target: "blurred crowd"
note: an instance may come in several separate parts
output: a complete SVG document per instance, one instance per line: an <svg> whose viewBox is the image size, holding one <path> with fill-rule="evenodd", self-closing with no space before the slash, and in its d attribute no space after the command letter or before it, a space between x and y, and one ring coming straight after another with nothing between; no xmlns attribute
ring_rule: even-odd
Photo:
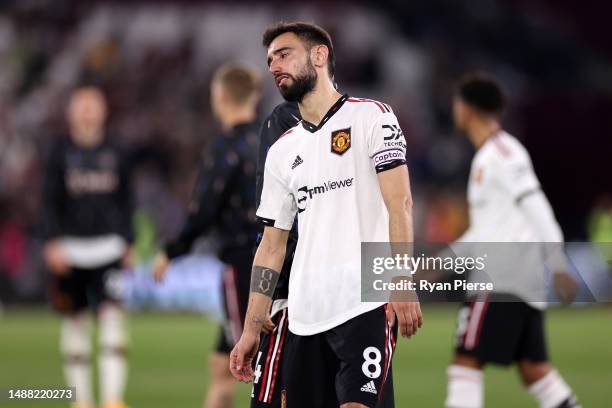
<svg viewBox="0 0 612 408"><path fill-rule="evenodd" d="M301 3L247 2L237 5L209 2L83 2L67 0L5 2L0 13L0 300L39 298L44 294L44 272L40 259L40 186L44 160L53 141L66 135L64 112L68 95L79 83L101 86L109 101L110 117L106 132L131 155L137 211L134 218L140 254L145 258L154 251L155 244L175 234L185 214L202 149L218 129L210 112L209 83L212 72L226 60L249 64L265 74L265 54L260 41L264 28L273 21L299 19L312 20L329 30L336 44L337 79L342 90L356 96L379 99L393 106L408 141L408 156L414 184L417 239L439 242L455 239L466 227L465 188L472 150L465 139L457 136L451 127L449 103L454 82L462 72L475 68L491 70L507 86L512 107L503 122L524 141L534 157L536 169L569 239L586 239L588 211L597 201L609 223L610 200L606 198L606 155L597 143L605 142L606 128L594 119L612 106L610 55L579 34L579 27L570 24L562 6L553 13L547 1L528 2L490 1L457 2L437 0L410 3L391 0L382 7L376 3ZM259 112L264 117L280 100L271 80L267 80ZM569 184L571 196L581 195L580 204L567 203Z"/></svg>

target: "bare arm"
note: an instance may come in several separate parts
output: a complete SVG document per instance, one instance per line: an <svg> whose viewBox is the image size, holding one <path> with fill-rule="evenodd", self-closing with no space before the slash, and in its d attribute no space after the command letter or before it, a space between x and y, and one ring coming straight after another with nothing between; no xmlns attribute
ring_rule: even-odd
<svg viewBox="0 0 612 408"><path fill-rule="evenodd" d="M412 198L408 170L407 166L401 165L389 170L378 173L379 184L384 201L389 214L389 239L394 253L407 253L411 255L411 245L414 240L412 217ZM392 323L397 315L401 335L411 338L422 325L422 315L416 293L394 292L391 297L388 309L388 317Z"/></svg>
<svg viewBox="0 0 612 408"><path fill-rule="evenodd" d="M287 231L272 227L265 227L262 240L258 247L254 258L251 279L251 285L248 306L245 321L244 333L248 335L253 335L258 336L267 318L272 301L272 297L281 271L285 256L286 246L289 231Z"/></svg>
<svg viewBox="0 0 612 408"><path fill-rule="evenodd" d="M412 219L412 198L409 178L407 166L399 166L393 169L379 173L377 174L382 195L389 214L389 241L393 243L413 243L414 237Z"/></svg>
<svg viewBox="0 0 612 408"><path fill-rule="evenodd" d="M241 381L249 382L253 379L252 361L258 349L260 333L267 321L274 291L280 274L285 256L286 246L289 231L266 226L264 232L262 240L258 247L254 260L251 278L251 288L243 333L240 339L230 354L230 370L235 378Z"/></svg>

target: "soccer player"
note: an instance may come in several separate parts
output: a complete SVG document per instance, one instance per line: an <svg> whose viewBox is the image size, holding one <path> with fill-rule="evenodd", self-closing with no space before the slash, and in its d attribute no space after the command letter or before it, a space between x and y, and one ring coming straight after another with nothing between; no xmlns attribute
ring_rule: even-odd
<svg viewBox="0 0 612 408"><path fill-rule="evenodd" d="M229 64L221 67L216 71L211 83L211 105L215 116L222 126L222 133L215 138L202 161L188 217L178 237L166 245L164 251L158 254L154 263L154 275L157 280L163 279L170 260L188 253L197 238L216 230L219 244L218 257L229 266L223 276L223 289L226 324L221 328L216 349L209 361L211 380L204 405L209 408L230 407L233 403L235 382L229 370L229 353L241 335L248 297L253 248L258 231L258 226L255 220L255 178L257 154L257 134L259 126L256 120L256 110L260 95L260 78L254 71L245 67Z"/></svg>
<svg viewBox="0 0 612 408"><path fill-rule="evenodd" d="M269 408L282 406L281 395L282 387L283 355L289 341L287 301L290 271L297 242L297 227L294 222L288 237L285 260L272 299L272 304L270 312L271 323L274 327L269 331L262 333L257 358L253 360L253 366L254 374L251 404L251 408ZM259 205L263 184L265 161L270 148L283 134L296 125L302 119L296 102L284 102L277 106L262 124L259 135L259 153L256 176L257 182L257 202Z"/></svg>
<svg viewBox="0 0 612 408"><path fill-rule="evenodd" d="M104 126L107 110L104 94L96 87L81 87L74 91L68 106L69 137L54 145L45 169L43 189L44 227L46 238L44 257L51 274L51 300L54 308L64 315L61 331L61 351L64 358L64 369L68 384L76 388L76 407L89 408L94 406L91 378L91 348L92 320L86 308L90 307L98 313L100 392L104 408L124 408L123 397L127 376L127 364L125 355L127 340L124 314L117 300L106 289L105 282L113 272L130 263L130 244L132 240L130 186L126 160L120 152L105 136Z"/></svg>
<svg viewBox="0 0 612 408"><path fill-rule="evenodd" d="M413 336L423 322L418 300L383 303L361 303L361 242L375 241L412 242L411 196L404 144L385 145L391 140L402 137L396 117L387 105L373 100L354 98L338 93L333 85L334 67L334 51L329 33L314 24L296 22L274 25L264 32L263 44L267 49L269 68L283 97L298 103L302 121L283 135L271 148L266 159L263 192L257 215L266 228L254 259L249 302L243 334L231 353L230 368L235 377L242 381L251 381L253 377L252 362L257 352L260 332L266 322L274 290L282 268L288 234L297 213L299 238L292 266L288 300L289 330L292 334L291 352L284 355L282 404L292 407L339 406L345 408L376 407L380 398L393 392L389 381L385 387L395 343L395 318L403 336Z"/></svg>
<svg viewBox="0 0 612 408"><path fill-rule="evenodd" d="M456 127L465 134L478 151L472 162L468 188L470 226L459 242L543 242L562 243L563 236L549 203L541 189L528 153L520 142L501 128L500 116L504 107L504 95L498 82L485 74L470 74L460 82L453 103L453 114ZM574 408L579 406L570 388L549 362L544 335L544 303L529 297L531 287L544 280L537 270L521 271L522 260L516 259L511 271L504 271L514 282L506 280L493 268L487 271L493 279L504 283L504 289L496 288L491 298L517 299L512 302L505 302L473 299L460 311L454 360L448 370L448 392L446 402L447 408L477 408L483 406L483 366L489 363L508 365L516 362L522 381L542 408ZM566 260L562 252L553 252L550 262L555 266L552 281L561 299L571 302L576 290L576 284L566 270Z"/></svg>

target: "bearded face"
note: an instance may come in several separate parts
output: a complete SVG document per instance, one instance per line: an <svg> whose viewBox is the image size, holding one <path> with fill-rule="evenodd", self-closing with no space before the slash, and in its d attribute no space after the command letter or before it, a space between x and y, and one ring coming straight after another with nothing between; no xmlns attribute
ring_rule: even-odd
<svg viewBox="0 0 612 408"><path fill-rule="evenodd" d="M314 90L317 80L317 73L309 57L308 58L299 70L297 74L293 75L288 73L284 73L277 75L277 85L281 94L286 101L293 102L301 102L306 95Z"/></svg>

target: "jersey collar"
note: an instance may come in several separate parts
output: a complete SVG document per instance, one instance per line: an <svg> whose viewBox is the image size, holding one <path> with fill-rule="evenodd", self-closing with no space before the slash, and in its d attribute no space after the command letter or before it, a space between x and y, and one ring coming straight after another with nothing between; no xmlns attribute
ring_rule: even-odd
<svg viewBox="0 0 612 408"><path fill-rule="evenodd" d="M327 122L340 108L348 98L350 96L347 94L343 94L332 106L324 116L320 122L318 126L315 125L305 120L301 121L303 127L310 132L313 133L317 131L327 123Z"/></svg>

